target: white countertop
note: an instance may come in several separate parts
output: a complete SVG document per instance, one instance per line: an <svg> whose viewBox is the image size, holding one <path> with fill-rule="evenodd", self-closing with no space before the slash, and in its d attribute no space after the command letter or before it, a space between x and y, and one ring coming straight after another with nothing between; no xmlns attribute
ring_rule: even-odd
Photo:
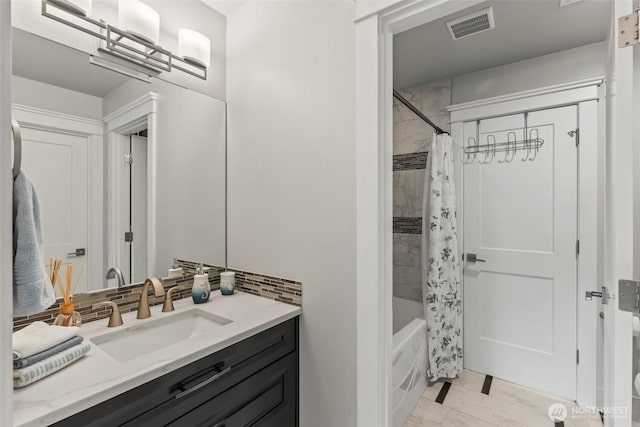
<svg viewBox="0 0 640 427"><path fill-rule="evenodd" d="M119 329L106 327L108 318L81 325L80 332L91 345L91 349L85 357L56 373L24 388L14 391L14 425L22 427L33 426L46 426L100 403L208 355L218 351L301 314L301 308L249 294L238 292L230 296L221 296L219 291L213 291L209 303L195 305L190 298L174 301L175 311L170 313L161 313L162 305L151 307L151 318L142 320L136 320L137 311L122 314L125 327L171 315L193 308L197 308L229 319L234 322L213 329L209 332L127 362L118 362L90 341L91 337Z"/></svg>

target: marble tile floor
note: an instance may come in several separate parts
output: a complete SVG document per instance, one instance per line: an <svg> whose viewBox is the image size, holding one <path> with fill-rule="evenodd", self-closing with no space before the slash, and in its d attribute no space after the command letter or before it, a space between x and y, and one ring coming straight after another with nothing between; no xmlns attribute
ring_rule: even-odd
<svg viewBox="0 0 640 427"><path fill-rule="evenodd" d="M602 427L602 422L599 414L585 414L572 413L572 408L578 408L577 403L551 397L498 379L493 379L487 394L482 393L486 376L466 369L458 379L454 379L444 400L437 398L442 389L442 382L437 383L426 390L403 427L434 427L438 426L455 427L487 427L491 426L510 427ZM549 406L555 403L561 403L568 409L568 414L563 423L559 422L555 423L547 416Z"/></svg>

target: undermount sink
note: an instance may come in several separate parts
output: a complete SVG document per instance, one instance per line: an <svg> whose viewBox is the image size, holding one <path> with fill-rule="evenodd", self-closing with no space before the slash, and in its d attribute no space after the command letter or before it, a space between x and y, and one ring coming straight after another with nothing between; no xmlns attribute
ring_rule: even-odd
<svg viewBox="0 0 640 427"><path fill-rule="evenodd" d="M213 329L229 324L232 320L195 308L186 311L149 320L129 326L91 338L91 341L117 361L126 362L143 356L171 345L208 333Z"/></svg>

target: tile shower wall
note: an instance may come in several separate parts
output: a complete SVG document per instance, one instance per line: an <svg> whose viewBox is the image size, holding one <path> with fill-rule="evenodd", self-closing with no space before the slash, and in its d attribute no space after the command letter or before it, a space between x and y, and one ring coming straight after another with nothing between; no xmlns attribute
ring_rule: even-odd
<svg viewBox="0 0 640 427"><path fill-rule="evenodd" d="M434 130L407 108L394 99L393 154L393 292L395 297L422 301L421 280L421 242L423 193L427 160ZM442 129L449 131L450 114L445 107L451 103L451 81L448 79L400 90L401 94Z"/></svg>

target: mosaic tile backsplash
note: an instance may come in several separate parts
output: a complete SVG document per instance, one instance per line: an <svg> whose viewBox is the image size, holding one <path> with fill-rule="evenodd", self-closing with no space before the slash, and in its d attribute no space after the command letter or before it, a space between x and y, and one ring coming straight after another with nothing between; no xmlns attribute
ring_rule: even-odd
<svg viewBox="0 0 640 427"><path fill-rule="evenodd" d="M90 293L74 295L74 303L77 311L81 314L83 323L104 319L110 317L110 309L106 307L92 309L92 305L102 301L110 300L118 304L121 314L137 310L141 289L144 284L140 283L118 288L112 288ZM302 300L302 284L296 281L259 274L229 269L227 270L236 272L236 290L249 293L292 305L301 306ZM200 264L195 262L184 260L178 260L179 265L183 268L184 274L182 278L166 278L162 280L165 290L178 285L179 290L173 292L173 300L191 297L191 289L193 282L193 276ZM35 321L43 321L47 323L52 323L58 314L62 301L60 297L51 308L31 316L13 317L13 331L18 330ZM222 267L204 264L204 268L209 268L209 280L212 290L220 289L220 273L226 270ZM149 295L149 306L163 304L164 297L155 297Z"/></svg>

